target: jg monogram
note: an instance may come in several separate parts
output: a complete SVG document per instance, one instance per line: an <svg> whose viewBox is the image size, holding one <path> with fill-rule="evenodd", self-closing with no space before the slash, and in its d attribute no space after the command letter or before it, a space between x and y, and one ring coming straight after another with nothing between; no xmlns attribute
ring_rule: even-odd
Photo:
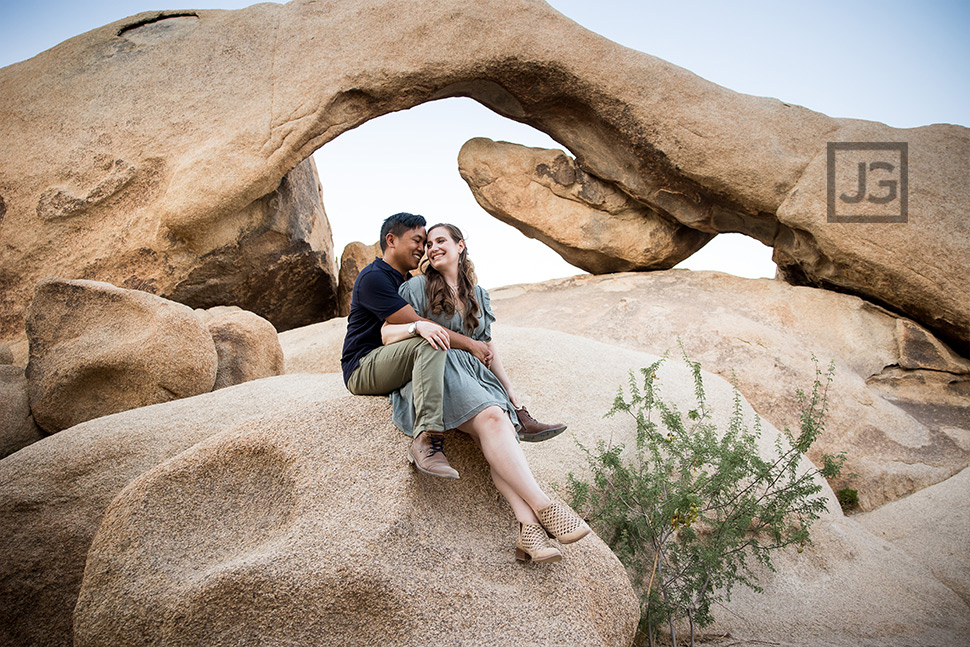
<svg viewBox="0 0 970 647"><path fill-rule="evenodd" d="M881 222L907 222L908 198L908 144L904 142L829 142L827 148L827 195L828 221L841 223L858 222L870 223Z"/></svg>

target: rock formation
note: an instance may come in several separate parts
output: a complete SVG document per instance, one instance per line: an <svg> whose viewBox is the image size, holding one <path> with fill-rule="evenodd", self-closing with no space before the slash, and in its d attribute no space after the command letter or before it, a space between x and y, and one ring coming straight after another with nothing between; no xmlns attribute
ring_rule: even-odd
<svg viewBox="0 0 970 647"><path fill-rule="evenodd" d="M920 491L904 499L890 503L874 511L854 517L861 526L894 546L904 550L931 571L935 577L958 594L970 606L970 549L970 539L967 532L970 527L970 509L967 505L967 494L970 490L970 468L943 482Z"/></svg>
<svg viewBox="0 0 970 647"><path fill-rule="evenodd" d="M692 254L709 241L714 235L689 228L660 216L655 210L635 200L612 184L591 176L576 165L575 161L560 151L526 147L477 137L465 143L458 156L459 171L480 205L493 216L551 247L568 262L593 274L638 270L669 269Z"/></svg>
<svg viewBox="0 0 970 647"><path fill-rule="evenodd" d="M404 461L405 438L393 429L384 398L347 398L339 373L266 378L197 397L151 406L84 423L26 448L0 462L0 550L9 557L0 568L0 644L71 645L71 613L82 585L82 569L100 522L106 523L91 553L92 564L76 618L77 646L96 640L145 640L131 631L145 626L149 635L191 646L201 623L235 644L253 644L286 628L302 638L314 631L337 631L353 645L353 609L362 606L379 622L398 617L393 604L381 606L375 598L396 601L409 585L374 559L375 544L399 559L433 559L448 568L431 597L453 595L448 604L438 604L442 620L440 636L463 635L477 626L484 644L517 644L497 631L521 632L514 613L501 613L485 627L461 609L486 590L493 606L523 598L501 593L511 586L540 586L545 612L559 603L546 597L570 574L523 567L527 579L510 562L511 515L485 480L476 450L466 441L453 440L462 479L454 484L421 480ZM966 557L959 552L946 587L933 573L948 570L946 548L954 533L938 536L930 526L917 528L922 562L867 531L831 503L804 554L786 553L777 556L778 574L764 573L764 596L739 590L718 618L718 628L739 639L782 640L797 644L858 645L955 644L970 628L970 613L960 596ZM523 448L542 483L562 483L566 470L581 470L585 459L570 435L588 445L612 435L620 443L633 432L633 421L601 418L629 370L651 364L655 356L554 331L503 326L500 316L495 339L518 391L535 414L553 411L571 424L567 436ZM565 568L582 567L594 586L582 608L598 609L604 596L614 601L600 619L574 618L566 631L583 631L607 644L629 645L627 617L615 601L617 583L597 544L567 546ZM688 370L672 358L660 373L665 396L685 408L694 393ZM705 373L710 404L720 417L730 412L732 393L725 381ZM143 624L130 600L147 600L147 611L193 617L199 622ZM353 598L356 604L321 608L317 622L298 623L320 594L323 599ZM384 516L348 503L369 495L396 502ZM473 567L493 575L465 588L452 575ZM126 565L133 577L123 582L101 568L107 564ZM454 517L462 502L482 507L488 515ZM329 517L335 512L355 518L342 526ZM331 590L325 588L338 567L343 579ZM219 598L225 615L200 601ZM372 534L348 533L359 520ZM239 505L217 507L228 498L241 497ZM152 567L135 557L150 551ZM240 626L252 626L252 634L239 638ZM764 443L770 447L773 429L768 423ZM280 591L274 605L268 603L268 591ZM549 642L530 632L531 644ZM89 604L100 595L106 609ZM295 587L314 596L293 596ZM121 537L134 540L126 550Z"/></svg>
<svg viewBox="0 0 970 647"><path fill-rule="evenodd" d="M275 410L271 427L260 421L209 439L138 478L113 501L92 544L75 612L74 643L76 647L105 644L202 646L217 641L240 646L272 644L397 645L508 645L523 644L628 645L632 639L639 609L621 565L598 537L571 546L560 569L518 565L511 559L516 524L507 505L495 494L483 459L471 439L453 440L451 455L463 478L455 484L425 479L403 460L407 440L389 424L384 398L344 398L320 405Z"/></svg>
<svg viewBox="0 0 970 647"><path fill-rule="evenodd" d="M245 208L242 213L228 216L219 222L220 231L210 233L223 239L224 247L206 252L196 265L177 278L171 288L157 290L160 295L196 308L233 304L267 319L280 331L319 321L337 315L337 270L330 226L322 202L321 189L314 161L311 156L284 176L276 188Z"/></svg>
<svg viewBox="0 0 970 647"><path fill-rule="evenodd" d="M348 244L344 249L341 255L339 274L338 291L339 317L345 317L349 315L353 286L357 276L362 269L373 261L375 257L383 257L379 242L372 245L367 245L356 241Z"/></svg>
<svg viewBox="0 0 970 647"><path fill-rule="evenodd" d="M117 301L118 288L103 288L98 302L133 308L115 331L85 336L79 330L98 321L94 306L69 296L85 281L46 281L27 316L34 282L52 274L109 280L203 307L232 302L264 315L282 329L325 315L334 298L333 258L310 154L334 137L376 116L449 96L470 96L503 115L546 131L574 156L577 172L613 186L661 217L707 234L739 231L771 245L783 278L865 297L683 271L573 279L492 292L498 344L525 403L539 418L555 412L583 444L631 431L601 418L627 372L682 344L711 371L736 376L741 391L770 423L796 425L794 389L810 385L817 357L836 361L825 449L848 452L852 479L866 514L845 518L832 499L807 555L781 554L763 595L738 591L718 625L738 638L838 645L958 644L970 631L966 553L953 545L969 532L966 515L944 516L965 491L970 435L967 427L970 278L967 274L970 130L944 124L900 131L875 123L833 118L772 99L741 95L588 32L537 0L369 0L328 3L300 0L234 11L149 12L88 32L0 73L0 338L21 349L25 319L33 347L27 375L31 406L42 428L67 429L0 459L0 645L207 643L215 636L242 645L339 635L346 644L372 644L374 633L427 644L430 635L468 644L553 643L628 645L634 621L629 591L612 555L594 537L571 548L563 565L541 570L511 563L512 517L491 488L472 443L455 439L454 459L467 478L450 485L422 480L404 462L405 439L392 427L382 398L346 398L339 374L281 376L75 424L91 417L158 400L135 394L141 387L164 400L211 389L217 370L213 340L188 308L172 308L170 323L153 330L137 307L152 295ZM827 149L830 142L908 143L908 222L828 223ZM565 437L525 449L542 483L560 482L566 469L582 469L582 451ZM307 370L332 363L340 349L322 349L306 331L292 337ZM690 398L690 381L672 363L663 377L674 400ZM137 377L145 362L171 376L181 361L192 365L172 384ZM718 410L730 410L731 390L711 376L707 390ZM443 568L424 572L421 597L405 576L430 560ZM159 354L145 353L146 339L162 333ZM340 322L318 329L336 341ZM124 385L123 395L99 391L104 384ZM70 389L74 378L99 400ZM919 524L915 511L946 529Z"/></svg>
<svg viewBox="0 0 970 647"><path fill-rule="evenodd" d="M191 308L141 291L118 288L106 283L80 280L48 279L38 283L27 319L27 332L30 342L30 359L26 372L31 410L38 425L50 434L91 419L134 408L209 392L215 382L218 363L213 338Z"/></svg>
<svg viewBox="0 0 970 647"><path fill-rule="evenodd" d="M5 557L0 563L0 646L9 647L27 645L72 647L72 615L79 591L88 549L108 504L129 483L147 471L221 431L232 429L265 415L268 405L289 407L293 400L315 401L347 394L337 375L278 383L273 379L250 382L236 389L225 389L200 396L137 409L82 423L31 445L0 461L0 548Z"/></svg>
<svg viewBox="0 0 970 647"><path fill-rule="evenodd" d="M649 55L621 47L571 22L541 1L394 0L324 3L301 0L283 5L264 3L239 11L146 12L76 37L31 59L0 70L0 200L4 206L2 237L6 250L0 270L2 338L18 335L31 284L64 255L64 244L115 250L110 262L89 260L78 273L123 282L147 262L162 269L155 291L175 297L173 276L185 257L220 250L252 230L250 205L276 190L282 178L327 141L375 116L449 96L470 96L503 115L538 128L566 146L585 172L610 183L670 220L708 233L743 232L775 247L775 260L790 280L857 293L902 312L965 351L970 337L970 279L963 266L968 254L966 158L970 155L970 130L944 124L900 131L878 123L833 118L773 99L738 94ZM827 142L908 142L908 222L867 224L827 222Z"/></svg>
<svg viewBox="0 0 970 647"><path fill-rule="evenodd" d="M23 368L8 364L0 364L0 459L43 438L44 434L37 426L30 411L26 379Z"/></svg>
<svg viewBox="0 0 970 647"><path fill-rule="evenodd" d="M821 369L834 360L836 372L829 393L828 424L817 448L830 453L847 452L846 475L834 486L858 489L861 507L868 510L949 478L970 463L970 362L959 357L917 325L852 296L761 279L743 279L719 273L673 270L597 277L588 276L492 290L492 306L500 322L520 326L556 329L656 354L679 353L679 343L708 370L737 381L739 389L760 414L777 426L796 425L799 404L795 391L811 387L817 360Z"/></svg>
<svg viewBox="0 0 970 647"><path fill-rule="evenodd" d="M213 315L205 324L213 339L218 357L218 369L213 389L218 389L257 379L279 375L284 372L284 359L277 332L271 323L254 313L238 309Z"/></svg>
<svg viewBox="0 0 970 647"><path fill-rule="evenodd" d="M342 317L284 332L279 335L280 344L283 350L286 374L305 373L341 373L340 361L343 343L347 328L347 317Z"/></svg>
<svg viewBox="0 0 970 647"><path fill-rule="evenodd" d="M150 186L159 180L154 160L139 170L118 160L108 170L107 188L100 185L84 200L66 197L68 188L45 193L37 207L36 222L23 231L14 217L6 219L0 238L14 249L30 251L20 258L16 253L5 254L0 266L0 283L4 288L0 336L16 340L23 327L22 305L36 281L49 275L83 279L93 278L159 295L198 308L230 303L240 305L270 319L282 329L308 324L336 314L336 267L329 224L323 209L315 166L311 157L284 176L276 188L210 228L194 246L183 245L170 236L158 235L158 223L146 208L154 191ZM85 181L73 173L60 179L80 187ZM121 169L127 174L120 179L108 181Z"/></svg>
<svg viewBox="0 0 970 647"><path fill-rule="evenodd" d="M565 635L571 644L629 645L637 613L625 576L612 554L597 538L567 548L563 567L547 571L512 561L514 519L489 482L474 444L455 440L453 455L464 476L457 484L423 480L404 460L407 439L393 428L385 398L349 398L339 374L287 376L260 380L190 399L148 407L84 423L27 448L0 463L0 547L9 558L0 567L0 644L72 645L71 620L91 542L101 521L131 531L128 502L146 487L161 498L159 524L142 518L145 534L127 550L112 541L113 532L101 532L85 577L80 609L75 613L76 646L96 641L135 644L154 637L173 645L210 644L216 635L237 645L289 642L317 642L340 635L339 644L370 644L375 631L384 630L400 644L432 644L432 636L465 644L516 644L524 635L531 644L553 644ZM127 633L141 621L119 606L108 623L92 596L111 605L157 592L146 612L189 613L208 629L198 644L200 623L150 623L144 636ZM104 560L129 559L153 543L157 552L149 564L123 584L101 569ZM207 518L200 516L208 505L217 506ZM361 506L364 496L380 502ZM427 569L429 558L442 568ZM412 614L428 620L414 623Z"/></svg>

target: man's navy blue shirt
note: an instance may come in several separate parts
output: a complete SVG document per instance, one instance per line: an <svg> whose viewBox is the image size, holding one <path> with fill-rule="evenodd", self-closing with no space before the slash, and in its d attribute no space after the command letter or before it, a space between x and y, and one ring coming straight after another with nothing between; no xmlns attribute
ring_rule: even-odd
<svg viewBox="0 0 970 647"><path fill-rule="evenodd" d="M374 349L382 345L380 329L386 318L409 304L398 294L398 289L406 278L381 258L376 259L360 272L354 284L345 340L342 353L341 362L344 380L346 384L364 356Z"/></svg>

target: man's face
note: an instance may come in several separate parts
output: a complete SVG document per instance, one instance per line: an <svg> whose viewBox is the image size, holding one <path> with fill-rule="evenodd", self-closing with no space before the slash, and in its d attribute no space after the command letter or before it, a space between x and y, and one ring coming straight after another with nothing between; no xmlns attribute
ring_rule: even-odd
<svg viewBox="0 0 970 647"><path fill-rule="evenodd" d="M399 265L411 270L416 269L424 253L424 248L426 237L426 231L424 226L420 226L403 233L400 237L392 238L385 256L393 254Z"/></svg>

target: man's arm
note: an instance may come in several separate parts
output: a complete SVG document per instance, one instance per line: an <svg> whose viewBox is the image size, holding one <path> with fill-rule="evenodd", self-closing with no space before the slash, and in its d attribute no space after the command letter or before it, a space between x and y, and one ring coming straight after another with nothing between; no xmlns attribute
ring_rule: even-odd
<svg viewBox="0 0 970 647"><path fill-rule="evenodd" d="M492 352L486 343L478 341L456 332L443 328L449 336L449 347L468 351L488 367L492 359ZM405 330L405 336L393 340L397 341L406 337L406 329L409 324L416 321L426 321L430 323L435 323L418 315L411 305L406 305L386 318L385 328L391 327L386 324L397 325L404 325L397 330ZM385 333L382 328L382 338Z"/></svg>
<svg viewBox="0 0 970 647"><path fill-rule="evenodd" d="M381 328L382 343L386 345L411 338L416 335L424 338L437 350L447 350L450 346L449 331L436 323L419 319L413 323L391 324L385 322ZM414 326L414 335L410 333L411 326Z"/></svg>

